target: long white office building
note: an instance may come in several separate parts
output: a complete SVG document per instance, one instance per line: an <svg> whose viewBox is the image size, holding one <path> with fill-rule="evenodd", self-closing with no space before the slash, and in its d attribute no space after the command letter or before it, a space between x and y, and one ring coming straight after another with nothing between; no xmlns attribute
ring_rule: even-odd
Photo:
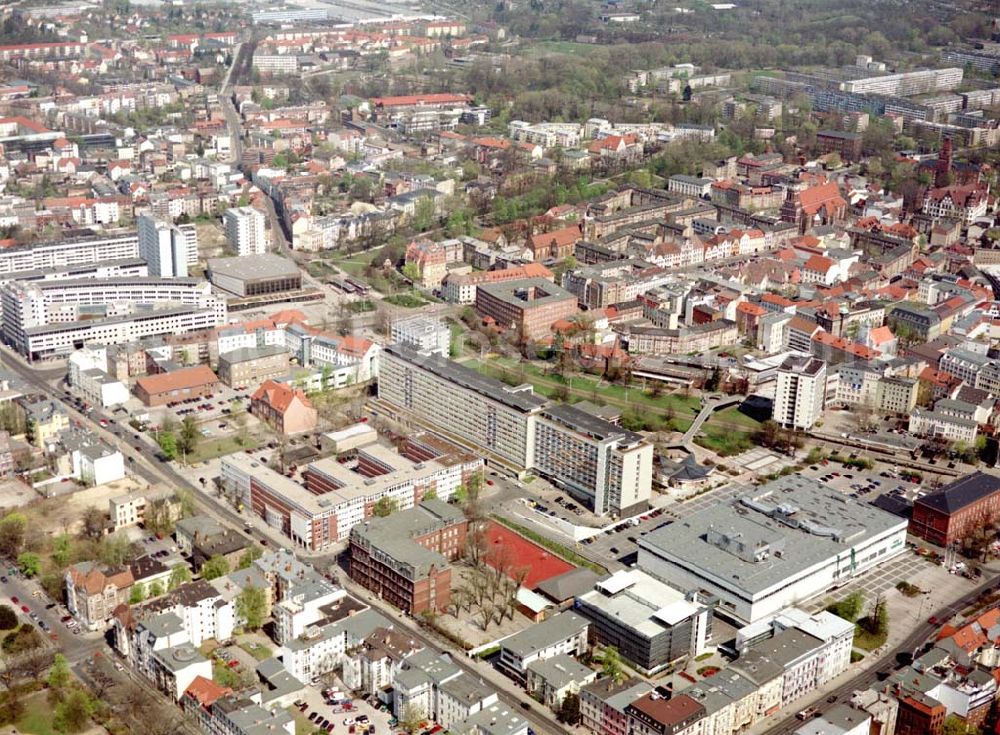
<svg viewBox="0 0 1000 735"><path fill-rule="evenodd" d="M536 470L599 514L626 515L645 510L651 493L653 446L641 436L578 408L553 402L534 394L530 385L511 387L450 360L400 343L384 348L379 362L378 398L393 412L398 412L457 443L487 457L492 464L512 473Z"/></svg>
<svg viewBox="0 0 1000 735"><path fill-rule="evenodd" d="M2 333L4 341L32 360L68 354L90 340L114 344L150 336L183 333L221 326L227 321L226 301L212 293L210 284L193 279L167 279L147 277L83 279L59 281L9 282L0 289L0 307L3 319Z"/></svg>
<svg viewBox="0 0 1000 735"><path fill-rule="evenodd" d="M0 249L0 276L25 272L139 258L137 231L131 230L107 234L25 245L18 245L8 248Z"/></svg>

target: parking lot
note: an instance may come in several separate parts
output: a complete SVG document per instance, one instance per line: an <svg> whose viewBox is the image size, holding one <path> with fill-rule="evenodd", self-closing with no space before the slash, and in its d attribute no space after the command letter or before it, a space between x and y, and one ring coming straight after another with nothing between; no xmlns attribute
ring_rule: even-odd
<svg viewBox="0 0 1000 735"><path fill-rule="evenodd" d="M352 698L339 678L331 674L323 678L317 686L309 686L295 708L298 713L297 717L305 720L313 727L347 735L371 732L383 735L393 731L390 725L391 715L387 710L377 707L362 699ZM323 692L330 690L342 693L337 699L346 699L349 703L350 709L330 703L333 699L324 698Z"/></svg>

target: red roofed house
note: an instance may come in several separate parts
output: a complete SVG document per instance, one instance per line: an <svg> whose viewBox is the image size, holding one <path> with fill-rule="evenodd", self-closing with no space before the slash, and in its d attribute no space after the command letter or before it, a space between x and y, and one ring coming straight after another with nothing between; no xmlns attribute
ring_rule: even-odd
<svg viewBox="0 0 1000 735"><path fill-rule="evenodd" d="M740 335L749 335L755 338L758 323L761 317L769 312L759 304L744 301L739 303L736 308L736 322Z"/></svg>
<svg viewBox="0 0 1000 735"><path fill-rule="evenodd" d="M183 711L195 718L204 732L210 731L208 724L213 718L211 711L213 704L218 700L233 693L231 688L220 685L212 680L199 675L195 677L180 699L180 705Z"/></svg>
<svg viewBox="0 0 1000 735"><path fill-rule="evenodd" d="M68 568L65 574L65 584L67 608L81 623L84 628L90 630L97 630L107 623L115 609L119 605L128 601L131 589L135 581L131 570L127 567L111 570L99 566L93 562L82 562Z"/></svg>
<svg viewBox="0 0 1000 735"><path fill-rule="evenodd" d="M219 385L219 379L211 369L203 364L195 366L158 374L139 379L135 384L134 393L146 406L159 406L182 401L186 399L206 396L216 391Z"/></svg>
<svg viewBox="0 0 1000 735"><path fill-rule="evenodd" d="M575 246L582 238L580 227L575 225L556 230L533 235L528 239L527 246L532 252L535 261L540 262L550 259L560 260L574 254Z"/></svg>
<svg viewBox="0 0 1000 735"><path fill-rule="evenodd" d="M260 386L251 398L251 414L268 424L283 434L295 434L315 429L319 415L303 391L295 389L287 385L268 380Z"/></svg>
<svg viewBox="0 0 1000 735"><path fill-rule="evenodd" d="M445 248L442 244L427 240L418 240L410 243L407 247L405 258L406 266L415 266L416 279L422 287L430 289L439 289L447 273L448 256Z"/></svg>
<svg viewBox="0 0 1000 735"><path fill-rule="evenodd" d="M839 279L840 273L840 269L837 263L833 260L824 256L818 255L812 255L806 261L801 271L801 279L803 283L818 283L826 285L831 285Z"/></svg>

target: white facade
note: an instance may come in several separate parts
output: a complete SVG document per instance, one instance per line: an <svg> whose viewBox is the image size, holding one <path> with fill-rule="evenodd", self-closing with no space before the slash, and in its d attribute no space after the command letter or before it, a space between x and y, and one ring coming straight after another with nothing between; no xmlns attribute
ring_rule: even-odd
<svg viewBox="0 0 1000 735"><path fill-rule="evenodd" d="M137 525L143 520L146 506L146 499L144 495L139 493L133 493L129 495L116 497L109 499L109 514L113 529L117 530L127 527Z"/></svg>
<svg viewBox="0 0 1000 735"><path fill-rule="evenodd" d="M72 458L73 476L88 485L99 486L125 478L124 456L118 450L99 442L91 445L72 450Z"/></svg>
<svg viewBox="0 0 1000 735"><path fill-rule="evenodd" d="M323 619L324 615L321 608L334 603L338 600L344 598L347 593L343 588L331 586L325 593L306 598L301 594L285 598L271 609L274 621L275 639L277 643L283 644L302 635L308 627Z"/></svg>
<svg viewBox="0 0 1000 735"><path fill-rule="evenodd" d="M266 253L268 249L268 244L265 223L265 214L251 207L229 208L224 215L224 223L227 240L238 256L255 255Z"/></svg>
<svg viewBox="0 0 1000 735"><path fill-rule="evenodd" d="M197 263L197 240L196 231L191 228L183 228L156 220L148 215L143 215L138 218L138 256L145 260L152 275L164 278L186 278L192 259Z"/></svg>
<svg viewBox="0 0 1000 735"><path fill-rule="evenodd" d="M86 347L71 354L69 361L69 383L78 388L91 403L107 408L123 404L129 400L130 396L128 388L124 383L109 378L106 373L107 360L106 355L106 347L105 346Z"/></svg>
<svg viewBox="0 0 1000 735"><path fill-rule="evenodd" d="M418 350L439 355L447 359L450 355L451 331L442 320L423 317L417 317L393 322L391 330L391 338L393 342L401 342L409 345Z"/></svg>
<svg viewBox="0 0 1000 735"><path fill-rule="evenodd" d="M148 336L183 333L213 328L225 323L227 311L225 299L213 295L210 284L195 279L179 278L134 277L119 278L29 282L9 282L0 289L4 339L23 354L40 357L72 353L84 343L118 344ZM142 310L142 306L159 308L153 311Z"/></svg>
<svg viewBox="0 0 1000 735"><path fill-rule="evenodd" d="M777 383L773 407L773 419L782 426L805 430L812 428L821 417L825 403L826 381L826 366L824 362L813 358L789 357L778 370Z"/></svg>
<svg viewBox="0 0 1000 735"><path fill-rule="evenodd" d="M139 257L137 232L132 231L108 236L99 236L17 246L0 250L0 276L23 272L132 259Z"/></svg>

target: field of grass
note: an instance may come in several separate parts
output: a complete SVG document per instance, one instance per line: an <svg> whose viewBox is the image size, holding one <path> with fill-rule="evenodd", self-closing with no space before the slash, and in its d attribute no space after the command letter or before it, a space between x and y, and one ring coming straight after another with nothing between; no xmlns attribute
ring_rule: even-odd
<svg viewBox="0 0 1000 735"><path fill-rule="evenodd" d="M242 649L258 661L263 661L273 656L273 652L268 646L258 645L255 648L245 643L239 645Z"/></svg>
<svg viewBox="0 0 1000 735"><path fill-rule="evenodd" d="M748 450L753 446L749 433L737 431L724 427L714 427L707 423L702 427L701 433L694 439L695 443L722 456L732 456Z"/></svg>
<svg viewBox="0 0 1000 735"><path fill-rule="evenodd" d="M543 41L531 47L541 52L565 54L573 54L580 55L592 52L594 48L593 44L580 43L569 41Z"/></svg>
<svg viewBox="0 0 1000 735"><path fill-rule="evenodd" d="M740 425L752 430L756 429L761 423L750 416L739 411L738 407L734 406L716 412L706 421L706 425L710 425L714 422L724 422L729 425Z"/></svg>
<svg viewBox="0 0 1000 735"><path fill-rule="evenodd" d="M550 395L556 386L561 385L571 389L571 396L591 399L595 397L612 403L646 406L664 411L671 409L680 417L689 416L693 418L701 408L697 397L672 394L654 397L637 386L626 388L620 385L600 382L598 378L591 376L574 375L570 378L555 372L546 374L542 368L532 364L520 364L508 358L497 357L486 361L470 360L465 364L495 378L505 374L520 379L523 373L524 380L533 384L537 392Z"/></svg>
<svg viewBox="0 0 1000 735"><path fill-rule="evenodd" d="M854 639L854 646L867 651L871 651L883 645L887 639L887 633L881 633L873 634L869 632L859 624L856 627Z"/></svg>
<svg viewBox="0 0 1000 735"><path fill-rule="evenodd" d="M374 311L376 307L371 300L361 300L363 301L349 302L346 306L348 311L354 314L364 313Z"/></svg>
<svg viewBox="0 0 1000 735"><path fill-rule="evenodd" d="M239 451L256 448L260 444L260 440L252 435L247 435L245 444L238 443L235 437L203 438L198 442L194 452L187 457L189 463L201 462Z"/></svg>
<svg viewBox="0 0 1000 735"><path fill-rule="evenodd" d="M24 700L25 709L23 714L16 722L17 732L32 735L58 735L53 726L55 711L45 693L39 693Z"/></svg>
<svg viewBox="0 0 1000 735"><path fill-rule="evenodd" d="M400 293L384 297L384 302L406 308L416 308L424 305L428 302L418 295L413 293Z"/></svg>

